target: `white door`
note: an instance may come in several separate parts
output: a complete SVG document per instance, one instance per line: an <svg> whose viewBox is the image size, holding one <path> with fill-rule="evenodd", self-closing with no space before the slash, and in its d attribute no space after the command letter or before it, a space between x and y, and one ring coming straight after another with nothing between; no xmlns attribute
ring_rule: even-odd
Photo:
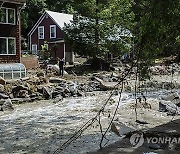
<svg viewBox="0 0 180 154"><path fill-rule="evenodd" d="M37 54L37 44L32 44L32 54L38 55Z"/></svg>

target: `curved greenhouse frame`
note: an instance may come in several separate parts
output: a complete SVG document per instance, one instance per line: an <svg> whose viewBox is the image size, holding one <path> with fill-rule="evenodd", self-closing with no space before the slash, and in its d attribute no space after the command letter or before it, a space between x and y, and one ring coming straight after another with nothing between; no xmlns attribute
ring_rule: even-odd
<svg viewBox="0 0 180 154"><path fill-rule="evenodd" d="M20 63L8 63L4 64L0 64L0 76L4 78L5 79L17 79L26 77L26 69L24 65Z"/></svg>

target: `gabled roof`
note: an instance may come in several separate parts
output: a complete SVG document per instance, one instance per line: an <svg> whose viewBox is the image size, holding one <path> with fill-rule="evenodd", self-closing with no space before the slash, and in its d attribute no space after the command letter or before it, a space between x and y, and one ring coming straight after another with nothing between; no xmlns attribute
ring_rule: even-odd
<svg viewBox="0 0 180 154"><path fill-rule="evenodd" d="M48 13L49 15L57 24L60 28L63 28L64 27L64 23L69 24L67 23L71 23L69 22L73 20L73 15L69 14L54 12L50 11L46 11L47 15Z"/></svg>
<svg viewBox="0 0 180 154"><path fill-rule="evenodd" d="M69 14L61 13L50 11L48 11L46 10L43 15L42 15L34 26L31 30L28 35L31 35L39 25L41 23L45 16L46 18L47 14L57 25L58 27L62 29L65 25L66 24L71 23L69 22L73 20L73 15Z"/></svg>

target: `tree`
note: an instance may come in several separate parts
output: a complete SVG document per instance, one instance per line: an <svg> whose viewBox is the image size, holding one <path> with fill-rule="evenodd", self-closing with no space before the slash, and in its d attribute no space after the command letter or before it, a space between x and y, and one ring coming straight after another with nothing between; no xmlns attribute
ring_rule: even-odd
<svg viewBox="0 0 180 154"><path fill-rule="evenodd" d="M141 58L145 59L151 61L155 59L159 55L167 55L179 53L178 49L179 51L180 44L178 41L179 36L180 32L180 27L178 19L180 18L180 14L179 10L180 6L180 1L178 0L171 1L169 0L163 1L165 0L135 0L136 3L133 9L133 10L135 14L135 19L137 23L136 28L135 26L134 34L136 37L136 42L138 45L139 49L141 53Z"/></svg>
<svg viewBox="0 0 180 154"><path fill-rule="evenodd" d="M124 51L129 51L131 47L132 41L130 30L132 27L133 14L130 10L133 1L123 0L84 0L79 1L74 3L74 7L75 13L74 20L70 25L66 25L65 32L67 35L67 40L71 47L74 51L81 55L86 55L94 57L104 57L108 53L113 53L118 55ZM113 46L113 51L111 50Z"/></svg>
<svg viewBox="0 0 180 154"><path fill-rule="evenodd" d="M46 0L46 4L47 4L49 10L57 12L72 13L73 13L74 9L73 11L73 6L74 0Z"/></svg>
<svg viewBox="0 0 180 154"><path fill-rule="evenodd" d="M28 2L27 0L26 7L21 14L22 26L22 34L25 36L27 36L28 33L37 21L39 18L44 12L44 11L47 7L46 2L45 4L45 0L29 0Z"/></svg>

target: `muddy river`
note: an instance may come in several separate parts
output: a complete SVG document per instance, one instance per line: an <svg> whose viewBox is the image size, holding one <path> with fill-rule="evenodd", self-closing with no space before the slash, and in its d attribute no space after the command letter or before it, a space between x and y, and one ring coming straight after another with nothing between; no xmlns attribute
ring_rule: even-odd
<svg viewBox="0 0 180 154"><path fill-rule="evenodd" d="M52 154L58 149L56 153L77 154L85 153L99 149L99 144L101 137L100 128L99 130L98 122L89 127L79 138L68 147L62 151L58 148L73 135L73 133L77 130L88 120L96 115L98 111L109 96L109 92L98 92L94 93L89 93L86 97L68 98L54 105L51 100L46 100L37 102L15 105L15 110L10 112L0 112L0 154L6 154L10 153L23 154L27 153L36 154ZM123 93L117 115L116 114L115 120L121 127L120 133L124 134L129 131L136 129L140 129L144 126L137 126L135 123L135 115L134 110L131 105L134 101L135 103L133 94L127 93ZM146 126L150 128L163 123L170 121L172 117L170 117L163 113L158 112L158 98L162 95L166 95L170 91L161 91L154 93L156 92L149 93L148 102L152 105L152 109L144 109L140 108L138 111L140 119L147 120L150 124ZM101 115L101 122L104 130L107 128L110 120L109 115L112 115L119 99L119 93L118 95L113 96L110 103L105 110L103 115ZM115 142L121 139L121 138L110 131L107 134L108 141L107 145ZM147 114L140 114L144 112Z"/></svg>

